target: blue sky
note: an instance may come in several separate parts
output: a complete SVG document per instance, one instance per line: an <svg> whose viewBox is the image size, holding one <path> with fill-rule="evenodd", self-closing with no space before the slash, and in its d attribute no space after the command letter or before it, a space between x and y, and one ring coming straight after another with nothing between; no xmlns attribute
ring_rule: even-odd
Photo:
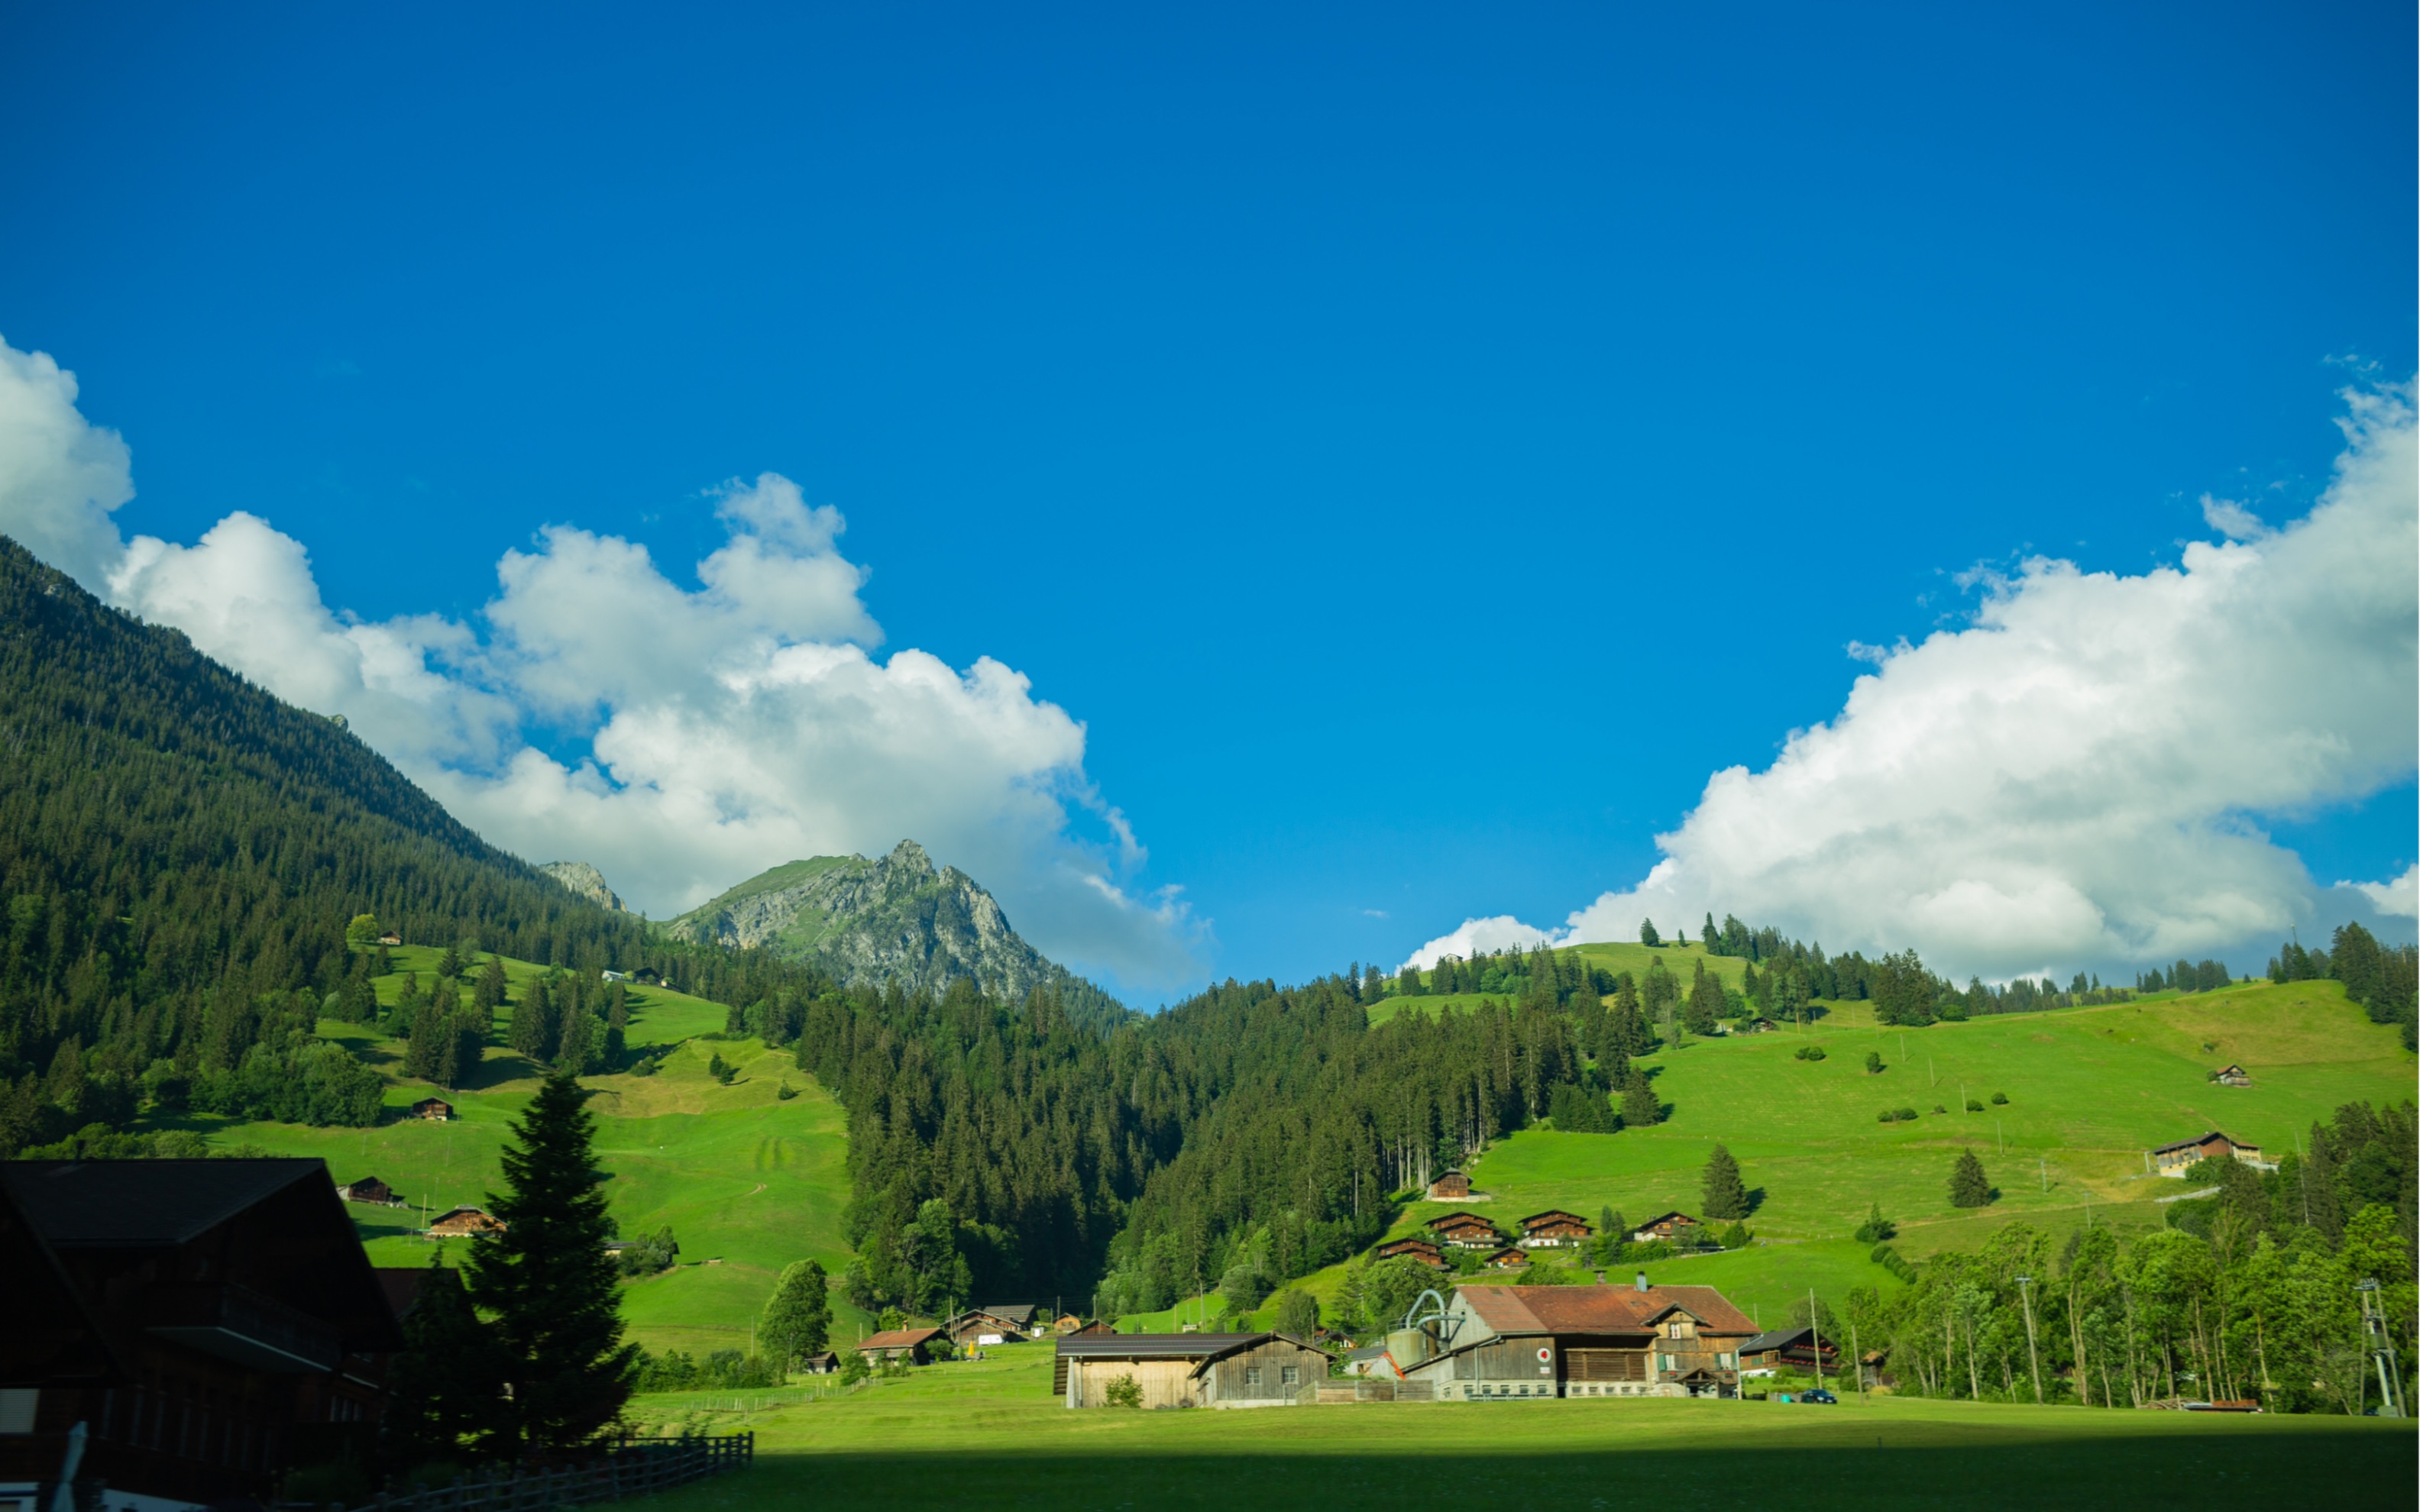
<svg viewBox="0 0 2420 1512"><path fill-rule="evenodd" d="M676 589L740 530L864 570L861 632L833 598L810 626L768 609L734 634L921 649L959 672L994 657L1082 733L1025 715L956 808L844 774L824 820L763 825L766 865L800 835L909 833L991 882L1039 940L1149 1002L1210 976L1302 975L1405 954L1477 916L1554 927L1606 892L1629 899L1718 769L1771 767L1792 733L1837 718L1869 647L1959 629L2037 553L2127 579L2219 539L2202 499L2238 500L2278 527L2322 500L2349 401L2413 374L2413 19L2409 6L1563 9L784 8L705 18L612 8L223 9L8 5L0 31L0 338L74 371L76 412L132 449L122 532L191 544L240 510L307 549L310 581L341 625L439 615L488 645L504 554L568 562L544 526L641 544ZM2415 860L2412 760L2391 739L2308 792L2223 785L2200 823L2264 828L2320 889L2270 900L2312 924ZM676 692L590 702L486 665L465 672L518 733L416 757L460 771L529 748L577 769L605 711ZM617 886L661 912L744 857L747 814L711 855L671 856L563 824L507 842L598 856ZM2031 937L1995 952L1951 929L1931 952L1982 971L2102 964L2187 936L2260 962L2202 932L2143 925L2062 951ZM837 544L799 521L715 490L770 471L846 517ZM314 685L270 646L211 645L301 702ZM2209 708L2210 739L2259 742L2258 711ZM1826 922L1743 883L1785 925ZM493 835L470 789L431 785Z"/></svg>

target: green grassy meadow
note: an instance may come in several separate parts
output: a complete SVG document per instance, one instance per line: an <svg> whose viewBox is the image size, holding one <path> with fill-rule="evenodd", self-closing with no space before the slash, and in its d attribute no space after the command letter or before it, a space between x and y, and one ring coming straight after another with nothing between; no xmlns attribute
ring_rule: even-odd
<svg viewBox="0 0 2420 1512"><path fill-rule="evenodd" d="M803 1504L840 1509L912 1504L1094 1509L1288 1504L1351 1507L1437 1501L1540 1507L1684 1506L1928 1507L1964 1502L2003 1506L2261 1507L2298 1504L2322 1484L2333 1505L2397 1506L2410 1494L2415 1434L2409 1422L2052 1409L1888 1398L1828 1407L1693 1400L1353 1405L1239 1412L1068 1412L1049 1395L1051 1347L1029 1343L810 1400L811 1392L670 1394L636 1398L631 1414L650 1427L757 1433L756 1468L651 1498L644 1512L755 1512Z"/></svg>
<svg viewBox="0 0 2420 1512"><path fill-rule="evenodd" d="M631 1337L656 1350L749 1348L751 1325L787 1263L814 1257L836 1277L851 1258L840 1227L847 1196L844 1109L784 1052L768 1051L756 1040L695 1041L690 1037L723 1029L724 1007L658 987L631 987L631 1045L679 1044L654 1076L588 1076L612 1210L627 1238L672 1227L682 1249L673 1270L626 1285L622 1298ZM369 1026L325 1020L318 1029L389 1076L386 1101L397 1117L373 1129L318 1128L197 1117L173 1122L203 1133L213 1146L325 1159L338 1183L375 1174L412 1203L408 1211L348 1205L375 1265L421 1265L449 1244L411 1237L422 1217L458 1205L481 1205L501 1180L499 1155L511 1121L537 1088L537 1070L511 1049L489 1046L477 1073L454 1092L399 1079L402 1044ZM397 972L375 980L382 1004L396 1001L407 969L432 980L440 950L409 947L393 950ZM455 1104L458 1117L442 1124L401 1118L400 1109L435 1092ZM510 1001L542 968L506 960ZM706 1069L716 1052L740 1071L732 1086L718 1085ZM835 1289L836 1328L852 1332L861 1319ZM780 1099L784 1083L799 1095Z"/></svg>
<svg viewBox="0 0 2420 1512"><path fill-rule="evenodd" d="M1720 1285L1743 1307L1771 1311L1813 1287L1835 1298L1851 1284L1896 1285L1848 1236L1875 1200L1901 1226L1897 1246L1913 1260L1946 1248L1969 1248L2012 1219L2058 1234L2087 1222L2128 1228L2159 1227L2179 1183L2143 1175L2146 1149L2214 1128L2278 1153L2346 1101L2397 1102L2412 1096L2414 1057L2326 981L2273 985L2263 980L2211 993L1894 1030L1836 1015L1806 1029L1695 1041L1642 1059L1670 1114L1664 1124L1607 1135L1524 1129L1496 1143L1471 1166L1481 1211L1504 1227L1540 1209L1564 1208L1594 1220L1608 1206L1635 1222L1670 1209L1697 1211L1703 1162L1717 1140L1731 1149L1759 1204L1749 1223L1762 1242L1749 1251L1663 1261L1652 1279ZM1951 1207L1946 1184L1952 1159L1963 1148L1975 1149L2002 1196L1979 1212ZM1410 1232L1455 1205L1413 1201L1389 1234ZM2217 1087L2207 1072L2233 1061L2251 1071L2252 1088ZM1311 1278L1315 1295L1332 1296L1342 1268ZM1880 1110L1916 1106L1914 1122L1880 1122ZM1793 1058L1808 1043L1825 1050L1820 1062ZM1863 1061L1878 1050L1887 1069L1869 1075ZM1586 947L1587 951L1641 952L1645 947ZM1983 1113L1962 1112L1966 1097L1985 1102Z"/></svg>

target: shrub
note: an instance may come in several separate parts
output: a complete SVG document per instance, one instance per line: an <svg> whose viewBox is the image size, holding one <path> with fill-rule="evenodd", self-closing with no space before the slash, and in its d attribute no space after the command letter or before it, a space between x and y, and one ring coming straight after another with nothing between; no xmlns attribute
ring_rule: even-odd
<svg viewBox="0 0 2420 1512"><path fill-rule="evenodd" d="M1140 1409L1141 1405L1141 1389L1131 1373L1111 1380L1105 1388L1104 1398L1108 1406L1119 1408Z"/></svg>
<svg viewBox="0 0 2420 1512"><path fill-rule="evenodd" d="M1962 1151L1953 1164L1948 1184L1949 1196L1954 1206L1961 1208L1978 1208L1988 1205L1996 1195L1991 1187L1983 1167L1972 1149Z"/></svg>
<svg viewBox="0 0 2420 1512"><path fill-rule="evenodd" d="M1936 1103L1931 1112L1936 1115L1946 1115L1947 1110L1944 1104Z"/></svg>
<svg viewBox="0 0 2420 1512"><path fill-rule="evenodd" d="M1878 1051L1869 1051L1865 1058L1865 1069L1869 1074L1878 1074L1884 1072L1885 1068L1885 1063Z"/></svg>
<svg viewBox="0 0 2420 1512"><path fill-rule="evenodd" d="M1869 1259L1904 1283L1913 1284L1916 1277L1916 1268L1886 1242L1876 1245L1869 1254Z"/></svg>
<svg viewBox="0 0 2420 1512"><path fill-rule="evenodd" d="M784 1080L778 1088L776 1094L777 1100L785 1101L795 1099L799 1093Z"/></svg>
<svg viewBox="0 0 2420 1512"><path fill-rule="evenodd" d="M1990 1101L1994 1105L2009 1105L2009 1100L2006 1093L1994 1091Z"/></svg>
<svg viewBox="0 0 2420 1512"><path fill-rule="evenodd" d="M1918 1118L1917 1110L1910 1106L1902 1106L1892 1109L1886 1109L1880 1116L1881 1121L1913 1121Z"/></svg>
<svg viewBox="0 0 2420 1512"><path fill-rule="evenodd" d="M1878 1202L1871 1205L1869 1217L1855 1231L1854 1237L1860 1242L1877 1245L1896 1236L1896 1224L1882 1213Z"/></svg>
<svg viewBox="0 0 2420 1512"><path fill-rule="evenodd" d="M1981 1101L1971 1097L1965 1100L1964 1110L1971 1113L1985 1111L1985 1105Z"/></svg>
<svg viewBox="0 0 2420 1512"><path fill-rule="evenodd" d="M1723 1230L1719 1237L1720 1245L1727 1250L1745 1249L1752 1241L1752 1233L1744 1223L1734 1222Z"/></svg>
<svg viewBox="0 0 2420 1512"><path fill-rule="evenodd" d="M1826 1058L1826 1052L1819 1045L1807 1045L1799 1048L1794 1054L1794 1058L1805 1061L1820 1061Z"/></svg>
<svg viewBox="0 0 2420 1512"><path fill-rule="evenodd" d="M710 1076L720 1084L727 1086L732 1084L737 1073L737 1068L724 1061L718 1051L711 1055L707 1070Z"/></svg>

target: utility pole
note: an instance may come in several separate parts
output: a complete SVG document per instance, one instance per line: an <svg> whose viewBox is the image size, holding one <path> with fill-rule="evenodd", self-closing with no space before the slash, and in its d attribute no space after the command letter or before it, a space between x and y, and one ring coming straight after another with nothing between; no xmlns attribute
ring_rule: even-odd
<svg viewBox="0 0 2420 1512"><path fill-rule="evenodd" d="M2044 1401L2040 1367L2034 1318L2030 1306L2030 1286L2034 1280L2031 1276L2021 1274L2014 1278L2020 1286L2028 1339L2028 1349L2037 1405L2042 1405Z"/></svg>
<svg viewBox="0 0 2420 1512"><path fill-rule="evenodd" d="M1820 1386L1822 1380L1820 1320L1814 1289L1810 1287L1808 1294L1810 1333L1815 1371Z"/></svg>
<svg viewBox="0 0 2420 1512"><path fill-rule="evenodd" d="M2040 1170L2041 1190L2046 1194L2047 1190L2046 1161L2046 1156L2040 1156L2038 1159Z"/></svg>
<svg viewBox="0 0 2420 1512"><path fill-rule="evenodd" d="M1851 1320L1853 1365L1860 1405L1864 1405L1866 1398L1866 1382L1864 1377L1861 1347L1858 1341L1858 1334L1853 1312Z"/></svg>

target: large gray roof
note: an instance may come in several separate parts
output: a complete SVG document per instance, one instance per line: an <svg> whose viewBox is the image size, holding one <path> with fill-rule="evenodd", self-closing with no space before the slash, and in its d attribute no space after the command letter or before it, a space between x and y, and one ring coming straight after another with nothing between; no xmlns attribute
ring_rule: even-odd
<svg viewBox="0 0 2420 1512"><path fill-rule="evenodd" d="M1072 1358L1176 1358L1200 1360L1254 1347L1280 1338L1332 1357L1331 1351L1291 1336L1271 1333L1239 1334L1137 1334L1065 1335L1056 1343L1060 1355Z"/></svg>

